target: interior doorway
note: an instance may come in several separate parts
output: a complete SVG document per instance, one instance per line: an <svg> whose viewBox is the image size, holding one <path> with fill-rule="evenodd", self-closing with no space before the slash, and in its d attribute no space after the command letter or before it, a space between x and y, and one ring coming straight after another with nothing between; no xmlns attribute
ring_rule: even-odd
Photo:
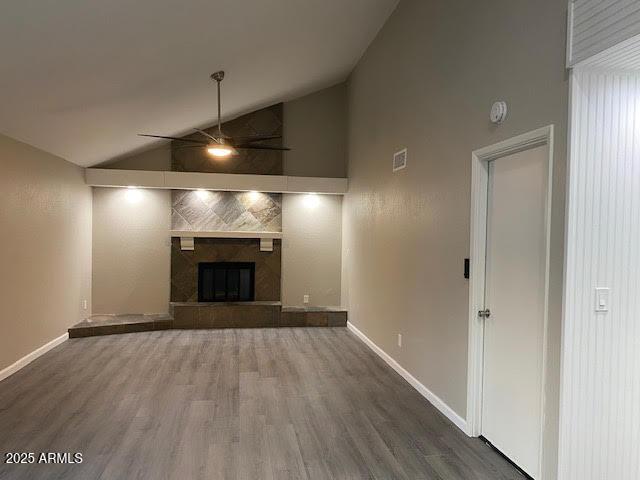
<svg viewBox="0 0 640 480"><path fill-rule="evenodd" d="M472 226L470 304L469 395L468 422L471 435L484 437L527 474L537 480L541 480L544 413L544 395L548 299L553 127L549 126L473 152Z"/></svg>

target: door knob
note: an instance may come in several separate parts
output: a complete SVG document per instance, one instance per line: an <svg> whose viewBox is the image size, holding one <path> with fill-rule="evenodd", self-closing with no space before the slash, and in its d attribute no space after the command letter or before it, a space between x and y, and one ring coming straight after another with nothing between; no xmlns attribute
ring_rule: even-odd
<svg viewBox="0 0 640 480"><path fill-rule="evenodd" d="M482 310L478 311L478 316L481 318L486 318L490 317L491 313L489 309L484 309L486 310Z"/></svg>

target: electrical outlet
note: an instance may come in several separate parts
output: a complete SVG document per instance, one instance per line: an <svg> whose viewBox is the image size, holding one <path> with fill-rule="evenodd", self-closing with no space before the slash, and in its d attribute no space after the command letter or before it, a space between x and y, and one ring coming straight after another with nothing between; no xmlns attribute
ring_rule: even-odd
<svg viewBox="0 0 640 480"><path fill-rule="evenodd" d="M398 334L398 338L397 343L398 341L398 347L402 347L402 334Z"/></svg>
<svg viewBox="0 0 640 480"><path fill-rule="evenodd" d="M304 304L308 304L310 300L310 296L307 294L303 296L303 302Z"/></svg>
<svg viewBox="0 0 640 480"><path fill-rule="evenodd" d="M82 302L82 306L83 310L87 310L88 308L88 303L86 299L83 299Z"/></svg>

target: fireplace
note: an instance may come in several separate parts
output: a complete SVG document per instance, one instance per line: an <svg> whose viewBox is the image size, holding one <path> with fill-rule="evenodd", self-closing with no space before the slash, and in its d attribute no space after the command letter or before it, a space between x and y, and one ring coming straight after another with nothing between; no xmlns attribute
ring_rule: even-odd
<svg viewBox="0 0 640 480"><path fill-rule="evenodd" d="M194 251L185 251L181 249L180 238L172 238L171 265L171 302L197 302L203 298L200 279L206 278L200 266L201 263L225 262L235 262L250 263L254 265L253 295L252 301L280 301L281 283L281 239L274 240L274 252L260 252L260 244L256 239L238 238L194 238ZM204 297L212 298L213 285L209 284L206 289L210 292ZM213 283L213 278L209 276L209 281Z"/></svg>
<svg viewBox="0 0 640 480"><path fill-rule="evenodd" d="M255 262L202 262L198 264L198 302L222 302L253 301L255 296Z"/></svg>

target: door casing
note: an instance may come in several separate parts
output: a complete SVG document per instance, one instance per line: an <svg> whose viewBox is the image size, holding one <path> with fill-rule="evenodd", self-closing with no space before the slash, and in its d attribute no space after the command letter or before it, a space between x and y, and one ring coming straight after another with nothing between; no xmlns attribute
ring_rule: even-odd
<svg viewBox="0 0 640 480"><path fill-rule="evenodd" d="M488 183L489 179L489 161L545 145L547 147L548 171L546 190L545 219L545 278L542 363L542 386L540 402L541 410L539 471L544 472L543 466L545 409L545 392L547 372L549 297L550 247L553 160L553 148L554 126L550 125L472 152L472 182L471 215L469 324L467 406L467 433L471 436L480 436L482 431L482 393L484 342L484 321L478 317L478 311L484 309L486 256Z"/></svg>

